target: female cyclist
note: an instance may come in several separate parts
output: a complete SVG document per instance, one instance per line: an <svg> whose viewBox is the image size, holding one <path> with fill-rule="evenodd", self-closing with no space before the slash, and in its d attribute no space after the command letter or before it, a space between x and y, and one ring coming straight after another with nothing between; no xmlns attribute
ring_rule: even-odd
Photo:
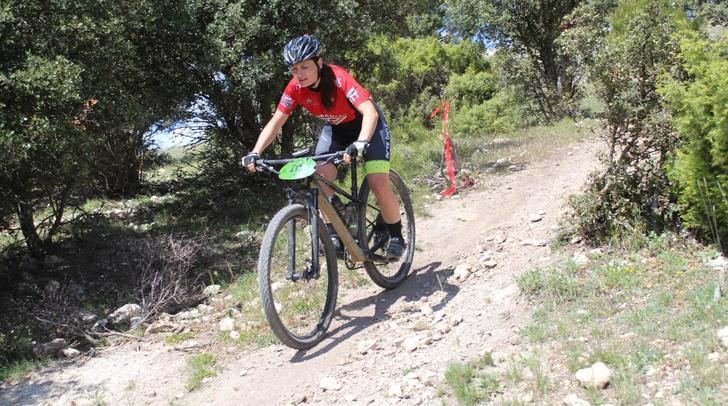
<svg viewBox="0 0 728 406"><path fill-rule="evenodd" d="M343 68L323 62L320 42L312 36L304 35L289 41L284 50L284 61L289 66L292 78L285 88L274 115L261 132L254 148L243 159L243 164L251 171L255 171L255 162L275 138L293 110L301 104L309 113L325 121L318 139L315 151L316 155L345 150L344 161L348 164L353 156L363 155L367 180L377 200L383 219L389 230L390 238L386 251L388 259L395 260L401 257L405 248L402 236L399 204L389 185L390 132L381 112L371 99L369 93ZM332 181L336 178L337 170L331 163L317 166L317 173ZM332 190L324 185L321 190L332 200ZM342 246L328 224L337 248Z"/></svg>

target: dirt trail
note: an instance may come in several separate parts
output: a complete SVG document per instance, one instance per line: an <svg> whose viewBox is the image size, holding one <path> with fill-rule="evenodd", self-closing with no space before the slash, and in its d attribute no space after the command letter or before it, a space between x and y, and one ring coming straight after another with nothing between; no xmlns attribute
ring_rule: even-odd
<svg viewBox="0 0 728 406"><path fill-rule="evenodd" d="M418 250L415 255L414 272L399 289L384 292L372 284L337 301L339 309L326 340L307 352L297 352L286 347L274 346L241 352L235 347L222 349L229 356L220 362L217 374L196 391L187 392L184 387L187 376L186 359L213 344L202 342L186 351L175 350L160 342L143 342L107 349L83 362L60 364L42 371L27 381L0 389L0 404L19 405L67 405L98 404L121 405L182 405L351 404L441 404L437 394L448 364L455 360L476 358L486 349L507 353L520 343L518 332L532 314L527 304L518 293L513 276L550 261L551 249L532 245L552 238L566 196L577 191L597 164L594 153L598 145L597 141L587 140L557 150L538 162L528 163L523 171L488 178L462 196L437 202L430 207L431 217L418 219L417 230ZM455 269L469 263L473 272L466 281L458 281ZM323 383L332 385L327 391L321 388Z"/></svg>

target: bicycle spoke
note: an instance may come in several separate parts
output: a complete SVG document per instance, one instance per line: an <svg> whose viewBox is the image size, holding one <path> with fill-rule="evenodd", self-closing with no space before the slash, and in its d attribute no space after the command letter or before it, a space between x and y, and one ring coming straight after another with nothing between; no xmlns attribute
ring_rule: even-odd
<svg viewBox="0 0 728 406"><path fill-rule="evenodd" d="M321 243L324 255L319 255L319 271L313 270L311 226L305 209L294 204L288 212L273 219L269 227L275 227L267 232L261 252L260 272L265 272L259 278L266 316L274 332L285 344L295 348L308 348L321 339L332 318L337 287L335 251L329 242Z"/></svg>

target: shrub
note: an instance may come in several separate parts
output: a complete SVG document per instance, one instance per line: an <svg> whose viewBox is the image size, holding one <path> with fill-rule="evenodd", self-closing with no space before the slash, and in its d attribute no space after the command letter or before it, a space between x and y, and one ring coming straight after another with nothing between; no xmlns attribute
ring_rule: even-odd
<svg viewBox="0 0 728 406"><path fill-rule="evenodd" d="M525 125L524 113L512 93L502 91L497 93L490 99L480 104L463 107L453 111L450 132L458 138L477 138L487 135L509 133Z"/></svg>
<svg viewBox="0 0 728 406"><path fill-rule="evenodd" d="M683 23L685 17L676 17L675 10L658 1L633 1L620 3L613 19L614 29L597 55L589 76L605 106L607 152L602 158L606 170L591 177L589 192L584 196L570 200L577 215L577 231L594 242L599 242L624 226L658 230L673 224L675 207L671 191L672 185L666 174L667 161L679 142L670 123L670 112L664 108L662 96L657 91L657 84L661 75L676 66L674 56L676 51L672 36Z"/></svg>
<svg viewBox="0 0 728 406"><path fill-rule="evenodd" d="M672 164L669 176L677 185L677 193L685 225L717 240L728 241L728 39L712 42L701 37L696 33L685 33L680 42L680 54L690 78L686 81L672 80L663 89L674 115L674 124L684 144L678 152Z"/></svg>

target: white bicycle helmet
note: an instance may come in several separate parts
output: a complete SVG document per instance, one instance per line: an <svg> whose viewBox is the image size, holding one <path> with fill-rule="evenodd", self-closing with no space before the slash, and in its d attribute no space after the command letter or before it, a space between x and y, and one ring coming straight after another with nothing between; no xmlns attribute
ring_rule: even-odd
<svg viewBox="0 0 728 406"><path fill-rule="evenodd" d="M315 37L308 35L304 35L299 37L295 38L288 42L284 49L284 60L287 65L292 65L321 55L321 44Z"/></svg>

